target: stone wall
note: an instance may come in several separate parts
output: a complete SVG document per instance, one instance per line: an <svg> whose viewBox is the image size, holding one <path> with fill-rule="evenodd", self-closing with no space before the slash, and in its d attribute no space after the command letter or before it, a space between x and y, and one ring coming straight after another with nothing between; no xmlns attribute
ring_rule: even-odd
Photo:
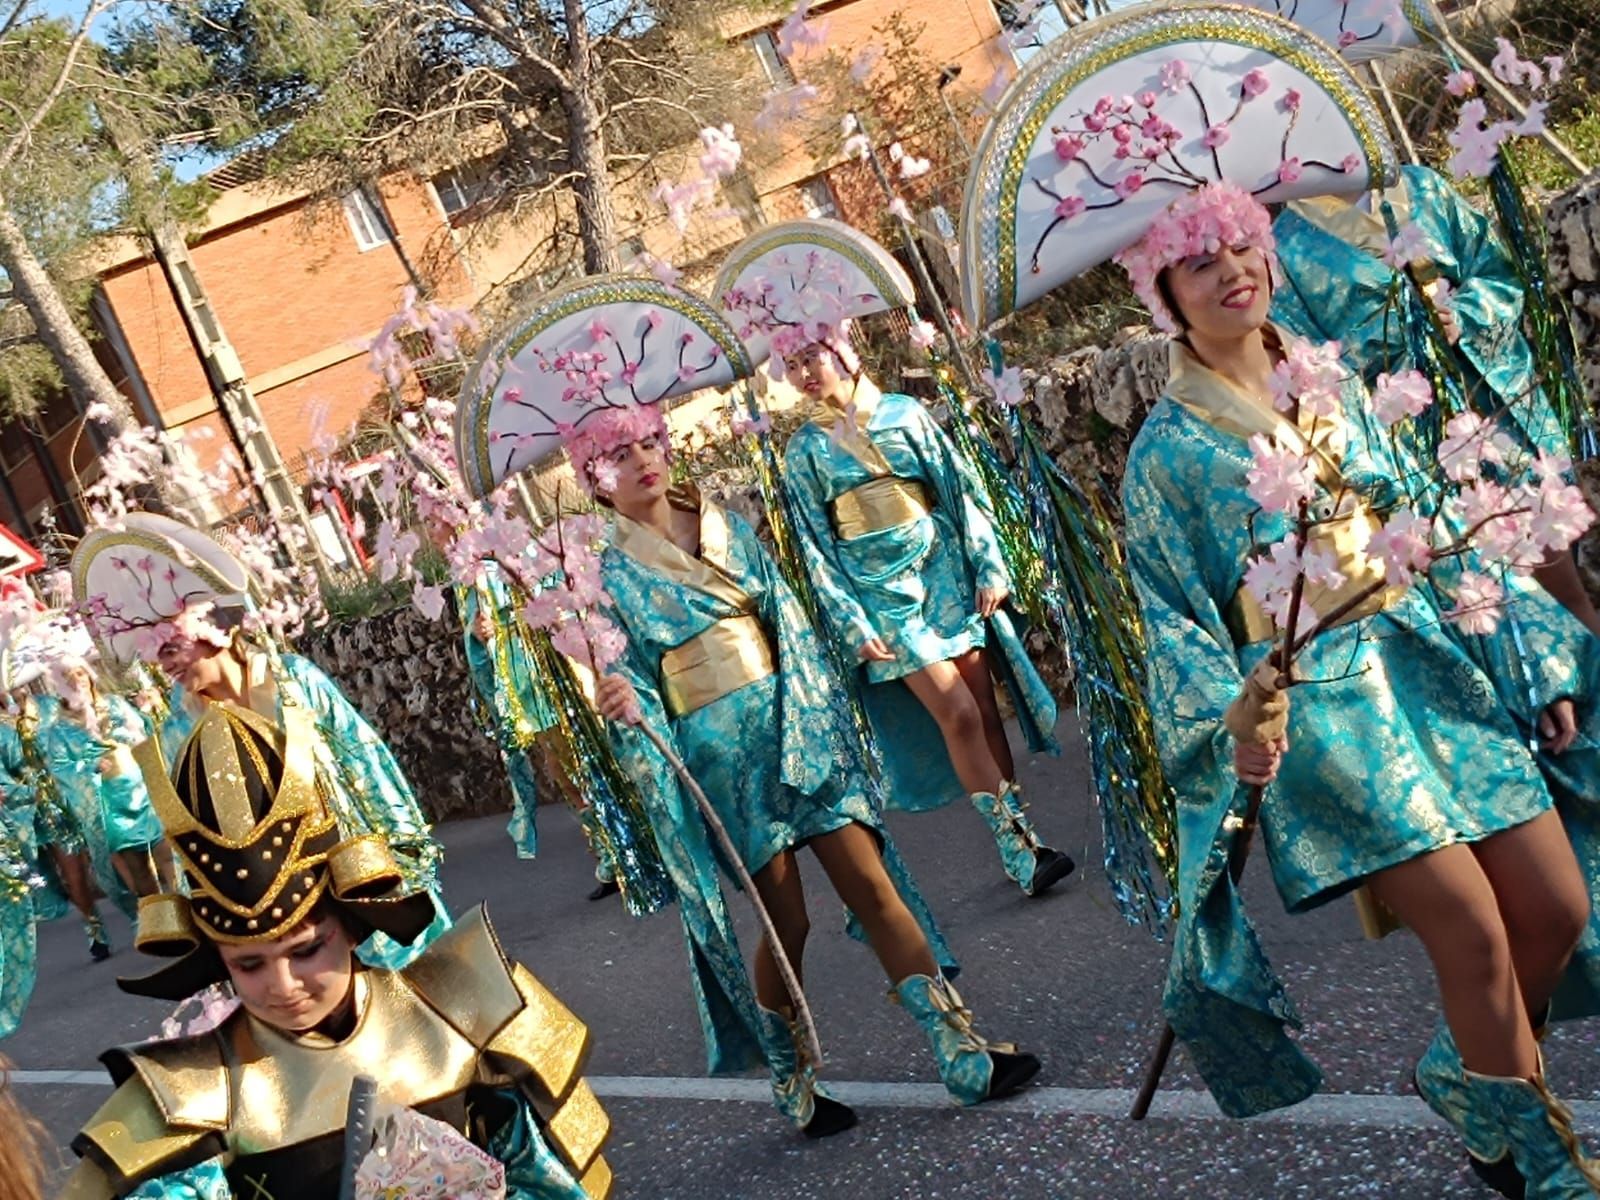
<svg viewBox="0 0 1600 1200"><path fill-rule="evenodd" d="M483 726L465 656L460 625L451 609L438 621L429 621L408 606L380 614L315 630L301 639L299 650L325 670L391 746L430 818L438 820L508 811L511 803L509 784L495 744Z"/></svg>

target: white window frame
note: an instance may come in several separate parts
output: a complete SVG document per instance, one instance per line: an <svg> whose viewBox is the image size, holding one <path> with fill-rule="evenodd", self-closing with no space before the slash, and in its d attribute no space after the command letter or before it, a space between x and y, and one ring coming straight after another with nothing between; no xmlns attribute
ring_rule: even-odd
<svg viewBox="0 0 1600 1200"><path fill-rule="evenodd" d="M774 87L785 88L792 86L797 82L795 75L787 62L779 52L773 30L765 29L757 32L748 39L768 82Z"/></svg>
<svg viewBox="0 0 1600 1200"><path fill-rule="evenodd" d="M474 187L481 193L486 190L490 182L470 165L449 168L435 176L429 181L441 209L447 219L452 219L482 203L486 197L482 194L472 195ZM453 209L446 199L446 190L451 191L459 204Z"/></svg>
<svg viewBox="0 0 1600 1200"><path fill-rule="evenodd" d="M838 218L839 212L837 199L825 175L820 174L803 181L798 185L802 202L810 219L829 218ZM825 204L819 199L819 194L825 198Z"/></svg>
<svg viewBox="0 0 1600 1200"><path fill-rule="evenodd" d="M384 222L363 190L358 189L345 195L342 199L342 206L359 251L363 253L390 244Z"/></svg>

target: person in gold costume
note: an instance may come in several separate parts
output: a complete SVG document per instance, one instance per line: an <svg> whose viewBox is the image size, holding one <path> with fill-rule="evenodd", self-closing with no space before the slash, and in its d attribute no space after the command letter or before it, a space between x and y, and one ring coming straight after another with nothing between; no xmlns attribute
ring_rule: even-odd
<svg viewBox="0 0 1600 1200"><path fill-rule="evenodd" d="M153 738L136 751L186 882L188 895L160 894L141 903L138 948L172 960L154 974L118 982L132 994L178 1000L216 982L230 981L240 1004L211 1031L111 1050L102 1057L119 1088L73 1140L81 1159L63 1194L70 1200L128 1197L185 1200L333 1199L346 1163L345 1130L351 1085L362 1074L377 1081L377 1103L435 1118L441 1153L487 1154L504 1166L506 1196L528 1200L605 1200L612 1178L600 1151L610 1123L581 1074L590 1041L586 1027L524 968L507 960L480 906L400 970L363 967L353 948L377 929L404 943L417 938L435 917L428 894L398 892L399 873L380 837L343 839L319 792L312 754L311 714L298 705L284 705L281 724L241 706L208 705L168 772Z"/></svg>

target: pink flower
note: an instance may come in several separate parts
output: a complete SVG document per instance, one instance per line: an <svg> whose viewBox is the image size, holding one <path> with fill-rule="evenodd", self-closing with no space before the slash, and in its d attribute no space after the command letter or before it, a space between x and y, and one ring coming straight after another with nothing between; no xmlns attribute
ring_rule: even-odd
<svg viewBox="0 0 1600 1200"><path fill-rule="evenodd" d="M1098 133L1103 132L1107 124L1106 118L1097 112L1091 112L1083 117L1085 127L1089 132Z"/></svg>
<svg viewBox="0 0 1600 1200"><path fill-rule="evenodd" d="M682 365L677 369L676 376L680 383L687 383L692 382L698 372L694 366L686 363Z"/></svg>
<svg viewBox="0 0 1600 1200"><path fill-rule="evenodd" d="M1157 103L1157 97L1155 92L1150 90L1146 90L1139 93L1136 98L1139 105L1147 110L1151 108Z"/></svg>
<svg viewBox="0 0 1600 1200"><path fill-rule="evenodd" d="M1026 395L1020 376L1020 368L1012 365L997 373L991 371L983 373L981 377L993 390L995 404L1004 409L1014 409L1024 400Z"/></svg>
<svg viewBox="0 0 1600 1200"><path fill-rule="evenodd" d="M598 317L588 322L587 331L591 344L598 344L615 339L614 334L609 324Z"/></svg>
<svg viewBox="0 0 1600 1200"><path fill-rule="evenodd" d="M1269 79L1265 71L1260 68L1253 68L1245 74L1241 82L1241 91L1243 99L1252 99L1261 95L1267 91L1270 85Z"/></svg>
<svg viewBox="0 0 1600 1200"><path fill-rule="evenodd" d="M604 495L611 495L615 490L619 481L619 473L616 464L605 458L594 458L589 464L589 473L593 481L597 492Z"/></svg>
<svg viewBox="0 0 1600 1200"><path fill-rule="evenodd" d="M1469 527L1477 527L1485 524L1511 507L1511 496L1504 487L1490 480L1478 479L1460 489L1450 501L1460 514L1462 521Z"/></svg>
<svg viewBox="0 0 1600 1200"><path fill-rule="evenodd" d="M937 338L937 331L934 325L926 320L917 320L910 325L908 336L912 344L919 349L926 350L933 346Z"/></svg>
<svg viewBox="0 0 1600 1200"><path fill-rule="evenodd" d="M763 411L752 418L742 407L730 416L730 427L733 433L739 436L766 434L772 430L772 421L769 413Z"/></svg>
<svg viewBox="0 0 1600 1200"><path fill-rule="evenodd" d="M1291 113L1298 112L1302 103L1302 94L1294 88L1288 88L1280 99L1280 104L1284 110Z"/></svg>
<svg viewBox="0 0 1600 1200"><path fill-rule="evenodd" d="M1477 87L1477 81L1475 75L1469 70L1462 69L1447 74L1444 85L1446 92L1453 97L1463 98L1474 92Z"/></svg>
<svg viewBox="0 0 1600 1200"><path fill-rule="evenodd" d="M1424 230L1413 221L1409 221L1397 229L1396 237L1389 242L1381 259L1394 270L1401 270L1415 262L1430 259L1432 247Z"/></svg>
<svg viewBox="0 0 1600 1200"><path fill-rule="evenodd" d="M1308 583L1317 586L1331 588L1343 586L1347 578L1338 566L1338 557L1332 551L1319 549L1309 544L1301 555L1301 569Z"/></svg>
<svg viewBox="0 0 1600 1200"><path fill-rule="evenodd" d="M1075 160L1081 153L1085 145L1084 140L1080 137L1063 133L1057 133L1053 140L1055 153L1059 161L1068 162Z"/></svg>
<svg viewBox="0 0 1600 1200"><path fill-rule="evenodd" d="M1386 427L1391 427L1403 418L1421 415L1433 402L1434 397L1430 383L1420 371L1409 369L1392 374L1382 373L1378 376L1372 396L1372 408L1379 422Z"/></svg>
<svg viewBox="0 0 1600 1200"><path fill-rule="evenodd" d="M1338 39L1338 47L1341 49L1346 49L1359 41L1359 37L1354 31L1348 30L1344 30L1340 32Z"/></svg>
<svg viewBox="0 0 1600 1200"><path fill-rule="evenodd" d="M1494 75L1507 85L1525 85L1536 90L1543 87L1545 79L1544 71L1533 62L1521 59L1512 43L1503 37L1496 37L1497 52L1490 65Z"/></svg>
<svg viewBox="0 0 1600 1200"><path fill-rule="evenodd" d="M1301 569L1294 536L1290 535L1269 547L1266 553L1257 556L1247 565L1243 580L1244 587L1274 615L1274 619L1281 625L1285 615L1287 601Z"/></svg>
<svg viewBox="0 0 1600 1200"><path fill-rule="evenodd" d="M1084 198L1078 195L1068 195L1061 198L1054 207L1055 216L1062 219L1071 219L1083 213L1086 208L1086 202Z"/></svg>
<svg viewBox="0 0 1600 1200"><path fill-rule="evenodd" d="M1360 156L1354 153L1350 153L1341 161L1340 168L1346 174L1357 172L1362 165L1362 160Z"/></svg>
<svg viewBox="0 0 1600 1200"><path fill-rule="evenodd" d="M1462 572L1457 588L1456 604L1444 614L1445 619L1455 623L1465 634L1489 634L1496 628L1503 613L1505 595L1503 586L1491 577L1475 571L1468 570Z"/></svg>
<svg viewBox="0 0 1600 1200"><path fill-rule="evenodd" d="M1316 482L1315 473L1308 458L1257 433L1248 440L1254 460L1247 472L1247 494L1267 512L1296 512L1302 502L1308 500L1315 494Z"/></svg>
<svg viewBox="0 0 1600 1200"><path fill-rule="evenodd" d="M1534 510L1531 523L1533 536L1545 551L1564 552L1595 522L1595 514L1586 501L1580 488L1566 482L1562 474L1554 470L1552 461L1542 455L1534 468L1542 479L1534 493Z"/></svg>
<svg viewBox="0 0 1600 1200"><path fill-rule="evenodd" d="M850 73L853 80L860 85L866 83L877 63L884 57L885 51L883 47L875 43L869 43L856 54L850 65Z"/></svg>
<svg viewBox="0 0 1600 1200"><path fill-rule="evenodd" d="M1180 60L1170 60L1161 67L1159 75L1162 88L1168 92L1176 92L1189 84L1192 77L1191 69L1186 63Z"/></svg>
<svg viewBox="0 0 1600 1200"><path fill-rule="evenodd" d="M1118 180L1114 188L1115 194L1120 198L1125 200L1137 193L1143 187L1144 179L1141 173L1132 173Z"/></svg>
<svg viewBox="0 0 1600 1200"><path fill-rule="evenodd" d="M1275 367L1270 381L1274 407L1286 413L1297 405L1303 413L1324 418L1333 416L1341 406L1343 384L1347 373L1340 358L1341 348L1338 342L1315 344L1303 341L1293 341L1288 348L1283 361Z"/></svg>
<svg viewBox="0 0 1600 1200"><path fill-rule="evenodd" d="M1548 103L1544 101L1534 101L1529 103L1522 121L1514 125L1511 132L1519 136L1536 136L1545 132Z"/></svg>
<svg viewBox="0 0 1600 1200"><path fill-rule="evenodd" d="M1301 178L1303 171L1302 161L1297 157L1291 157L1280 164L1278 171L1278 181L1283 184L1293 184Z"/></svg>
<svg viewBox="0 0 1600 1200"><path fill-rule="evenodd" d="M827 43L828 21L811 22L806 19L812 0L798 0L795 8L780 26L775 41L778 54L786 60L792 57L797 50L808 47L821 47Z"/></svg>
<svg viewBox="0 0 1600 1200"><path fill-rule="evenodd" d="M445 601L445 593L442 585L425 585L419 584L412 591L412 607L429 621L437 621L442 614Z"/></svg>
<svg viewBox="0 0 1600 1200"><path fill-rule="evenodd" d="M1464 412L1451 417L1445 427L1445 435L1440 441L1437 451L1437 460L1447 477L1457 482L1464 482L1477 478L1484 463L1504 463L1503 438L1495 433L1494 425L1476 413Z"/></svg>
<svg viewBox="0 0 1600 1200"><path fill-rule="evenodd" d="M1219 122L1210 126L1203 135L1202 143L1206 149L1216 149L1226 144L1230 137L1230 132L1226 123Z"/></svg>
<svg viewBox="0 0 1600 1200"><path fill-rule="evenodd" d="M1387 583L1403 587L1412 583L1415 573L1427 571L1432 559L1431 524L1408 509L1401 509L1390 516L1381 529L1373 533L1365 549L1366 554L1383 564Z"/></svg>

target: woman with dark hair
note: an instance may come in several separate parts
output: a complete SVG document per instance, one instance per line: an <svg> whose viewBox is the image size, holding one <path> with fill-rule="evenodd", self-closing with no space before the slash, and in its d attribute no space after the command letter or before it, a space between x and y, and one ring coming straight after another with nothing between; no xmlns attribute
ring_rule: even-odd
<svg viewBox="0 0 1600 1200"><path fill-rule="evenodd" d="M345 1166L347 1100L358 1076L375 1080L377 1101L435 1119L414 1126L428 1149L429 1171L450 1172L452 1163L492 1158L503 1170L507 1196L533 1200L603 1200L610 1188L610 1172L599 1152L609 1123L581 1075L588 1032L528 971L508 961L480 908L399 970L365 968L353 950L376 931L408 947L435 919L431 896L399 890L402 877L379 837L343 838L318 789L313 714L296 703L284 704L281 726L247 708L220 701L205 709L169 771L154 740L140 746L141 767L184 874L186 893L155 896L142 904L138 947L171 961L152 975L119 981L130 993L178 1001L211 984L228 981L240 1003L213 1030L109 1051L103 1058L119 1089L74 1139L82 1160L63 1193L68 1198L136 1197L149 1200L332 1196Z"/></svg>
<svg viewBox="0 0 1600 1200"><path fill-rule="evenodd" d="M688 488L671 487L666 421L655 404L598 408L564 437L580 481L615 512L615 528L601 558L601 578L627 642L624 656L596 684L596 706L611 722L616 756L637 782L688 931L696 993L713 1073L767 1064L776 1106L810 1137L825 1137L855 1125L855 1113L819 1087L771 946L764 939L754 958L754 997L718 885L719 853L670 766L637 726L647 724L668 740L704 789L772 918L783 951L798 975L810 926L796 851L810 847L894 986L892 995L924 1029L947 1091L964 1105L999 1098L1025 1085L1040 1069L1037 1057L981 1037L943 968L954 965L885 830L847 743L843 702L829 685L822 654L798 601L747 523Z"/></svg>

